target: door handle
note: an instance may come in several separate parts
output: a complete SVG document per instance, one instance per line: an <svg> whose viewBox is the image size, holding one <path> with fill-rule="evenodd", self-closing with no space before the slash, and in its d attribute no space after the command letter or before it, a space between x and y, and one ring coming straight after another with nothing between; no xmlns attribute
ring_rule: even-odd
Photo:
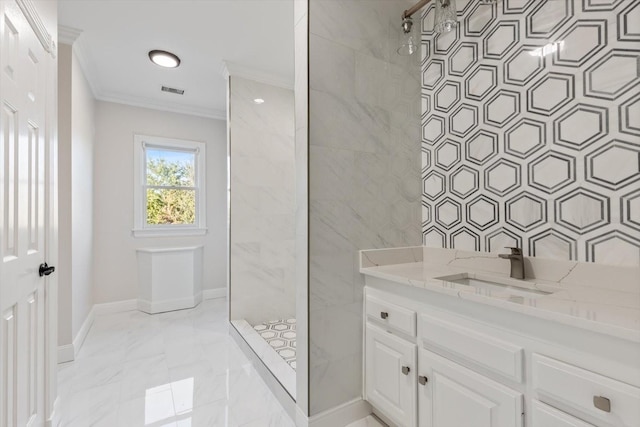
<svg viewBox="0 0 640 427"><path fill-rule="evenodd" d="M50 266L49 267L47 263L41 263L39 267L39 275L40 277L49 275L55 271L55 267L54 266Z"/></svg>
<svg viewBox="0 0 640 427"><path fill-rule="evenodd" d="M380 316L382 319L387 319L389 316L388 312L382 312L381 311Z"/></svg>
<svg viewBox="0 0 640 427"><path fill-rule="evenodd" d="M419 384L424 385L428 382L428 378L425 376L418 376L418 380Z"/></svg>
<svg viewBox="0 0 640 427"><path fill-rule="evenodd" d="M410 371L410 367L406 366L402 366L401 370L402 374L407 375L408 375Z"/></svg>

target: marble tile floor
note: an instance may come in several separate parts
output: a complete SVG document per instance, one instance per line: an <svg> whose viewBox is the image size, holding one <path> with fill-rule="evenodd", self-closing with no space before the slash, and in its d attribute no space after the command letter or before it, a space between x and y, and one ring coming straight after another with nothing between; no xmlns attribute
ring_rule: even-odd
<svg viewBox="0 0 640 427"><path fill-rule="evenodd" d="M227 310L226 299L206 300L194 309L151 315L136 311L97 316L75 361L59 365L58 384L63 427L109 426L130 427L146 426L155 427L218 427L244 426L249 427L293 427L294 423L289 417L228 333Z"/></svg>

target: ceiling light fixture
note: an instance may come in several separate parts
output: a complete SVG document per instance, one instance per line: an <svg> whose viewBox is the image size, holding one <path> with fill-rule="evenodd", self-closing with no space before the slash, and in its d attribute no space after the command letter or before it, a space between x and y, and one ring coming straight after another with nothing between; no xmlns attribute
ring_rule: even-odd
<svg viewBox="0 0 640 427"><path fill-rule="evenodd" d="M174 54L166 51L160 50L151 50L148 54L151 61L156 64L163 67L168 68L175 68L179 66L181 62L180 58Z"/></svg>
<svg viewBox="0 0 640 427"><path fill-rule="evenodd" d="M254 103L260 105L258 104L262 104L266 101L265 100L261 98L257 98L253 100Z"/></svg>

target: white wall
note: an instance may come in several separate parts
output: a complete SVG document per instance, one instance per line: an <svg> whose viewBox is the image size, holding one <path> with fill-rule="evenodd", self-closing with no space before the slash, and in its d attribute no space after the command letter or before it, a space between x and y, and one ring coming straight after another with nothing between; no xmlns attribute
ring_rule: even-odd
<svg viewBox="0 0 640 427"><path fill-rule="evenodd" d="M93 154L95 139L94 129L95 117L95 102L90 87L69 44L60 44L58 61L59 71L58 97L59 159L59 259L57 271L59 275L59 306L58 339L59 345L71 344L90 311L93 303L92 296L93 200Z"/></svg>
<svg viewBox="0 0 640 427"><path fill-rule="evenodd" d="M93 224L93 162L95 139L95 107L96 103L88 83L81 69L75 53L72 57L71 140L71 187L72 191L71 204L72 232L72 263L71 267L72 281L72 333L75 337L91 309L93 302L92 294Z"/></svg>
<svg viewBox="0 0 640 427"><path fill-rule="evenodd" d="M58 174L59 196L58 202L59 210L59 257L56 274L58 275L58 299L59 303L58 316L58 345L70 345L73 339L72 332L71 271L71 152L71 125L72 49L70 45L60 44L58 50Z"/></svg>
<svg viewBox="0 0 640 427"><path fill-rule="evenodd" d="M203 289L222 288L226 286L227 251L226 242L226 125L224 121L159 111L105 102L97 102L96 122L97 144L95 148L94 227L94 303L101 303L133 299L137 297L137 273L136 248L189 246L199 244L204 245ZM208 234L204 236L188 237L167 237L135 238L130 234L133 227L133 171L134 133L200 141L207 143L206 157L207 220Z"/></svg>

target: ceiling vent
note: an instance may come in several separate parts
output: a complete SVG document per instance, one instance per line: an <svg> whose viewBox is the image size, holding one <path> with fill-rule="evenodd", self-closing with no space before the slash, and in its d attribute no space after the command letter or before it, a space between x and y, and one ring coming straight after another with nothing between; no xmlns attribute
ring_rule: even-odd
<svg viewBox="0 0 640 427"><path fill-rule="evenodd" d="M163 86L162 87L162 91L171 93L176 94L182 95L184 94L184 90L180 89Z"/></svg>

